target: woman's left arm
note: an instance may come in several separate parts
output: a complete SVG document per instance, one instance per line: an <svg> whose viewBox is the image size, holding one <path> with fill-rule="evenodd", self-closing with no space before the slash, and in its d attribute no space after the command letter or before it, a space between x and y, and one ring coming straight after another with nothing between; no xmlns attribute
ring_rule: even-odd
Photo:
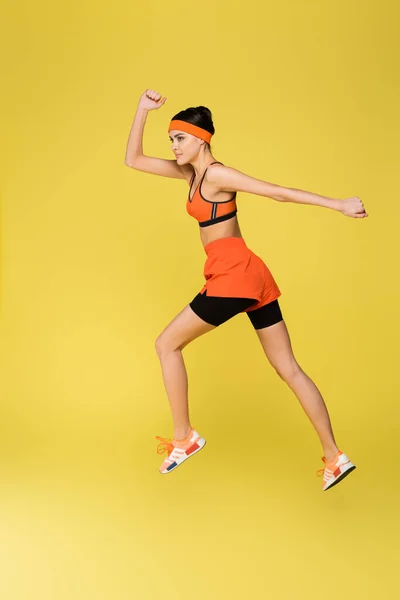
<svg viewBox="0 0 400 600"><path fill-rule="evenodd" d="M298 189L284 187L258 179L249 176L233 168L222 165L216 165L208 171L208 179L214 183L222 191L242 191L270 198L282 202L292 202L304 204L309 204L329 208L341 212L345 215L359 218L368 216L365 211L364 206L360 199L356 196L343 199L344 200L319 195L314 193Z"/></svg>

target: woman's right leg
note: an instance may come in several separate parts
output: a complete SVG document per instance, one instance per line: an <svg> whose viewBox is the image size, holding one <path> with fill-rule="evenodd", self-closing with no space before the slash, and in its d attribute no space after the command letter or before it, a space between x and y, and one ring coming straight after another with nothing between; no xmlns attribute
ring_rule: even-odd
<svg viewBox="0 0 400 600"><path fill-rule="evenodd" d="M278 374L287 384L296 396L315 429L320 439L324 454L328 461L334 458L339 450L336 444L327 407L320 392L315 384L300 366L294 356L289 333L285 322L282 317L278 301L275 301L251 313L246 313L252 322L267 358Z"/></svg>

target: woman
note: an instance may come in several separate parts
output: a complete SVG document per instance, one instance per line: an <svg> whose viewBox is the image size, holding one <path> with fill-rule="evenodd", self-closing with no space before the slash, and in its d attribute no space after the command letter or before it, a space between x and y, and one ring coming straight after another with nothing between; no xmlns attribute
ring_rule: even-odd
<svg viewBox="0 0 400 600"><path fill-rule="evenodd" d="M127 145L125 164L135 169L159 175L186 180L190 187L186 203L186 211L199 222L200 235L207 257L204 268L205 285L189 304L173 319L156 340L156 350L160 360L163 378L172 413L174 432L174 439L159 437L158 453L167 452L167 456L160 468L161 474L169 473L205 446L205 440L191 427L188 411L188 380L182 353L183 348L194 339L214 329L238 313L245 312L253 326L269 361L297 397L319 436L324 454L322 460L325 466L316 473L323 476L322 490L329 489L354 470L355 466L336 444L326 406L316 386L301 368L294 357L288 332L277 300L281 293L267 265L248 248L242 237L237 217L236 196L238 190L268 197L278 201L319 205L337 210L350 217L363 218L368 216L358 196L337 200L299 190L283 187L250 177L216 160L212 154L210 144L214 129L210 111L205 107L189 108L175 115L169 125L169 134L175 159L167 160L144 155L142 147L143 130L148 111L160 108L167 99L153 89L147 89L140 98Z"/></svg>

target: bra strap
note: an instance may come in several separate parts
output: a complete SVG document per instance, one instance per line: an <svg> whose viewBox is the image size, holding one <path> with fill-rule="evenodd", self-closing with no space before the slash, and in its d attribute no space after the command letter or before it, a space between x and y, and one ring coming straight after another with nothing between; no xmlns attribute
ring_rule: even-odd
<svg viewBox="0 0 400 600"><path fill-rule="evenodd" d="M209 166L213 164L223 164L223 163L219 161L215 161L211 163L208 165L203 174L200 182L198 188L200 185L200 184L203 180L207 170L208 170ZM195 172L193 172L190 182L189 195L190 198L190 193L194 179L195 175Z"/></svg>
<svg viewBox="0 0 400 600"><path fill-rule="evenodd" d="M210 166L213 164L224 164L219 161L215 161L211 163L210 163L205 170L202 177L202 181L204 178L205 174L209 167Z"/></svg>

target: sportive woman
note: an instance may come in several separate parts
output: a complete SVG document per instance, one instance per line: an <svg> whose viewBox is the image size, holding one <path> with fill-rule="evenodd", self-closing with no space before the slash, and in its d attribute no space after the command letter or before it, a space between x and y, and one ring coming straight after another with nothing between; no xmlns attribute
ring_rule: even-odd
<svg viewBox="0 0 400 600"><path fill-rule="evenodd" d="M171 409L174 429L174 439L155 436L160 442L156 450L160 454L167 451L167 456L159 469L161 473L169 473L203 448L206 442L190 424L188 406L188 381L182 351L189 342L214 329L238 313L245 312L254 328L266 355L271 364L297 397L319 436L324 454L324 467L316 472L323 477L322 490L327 490L340 481L356 467L336 444L327 409L323 399L315 384L301 368L294 357L289 336L278 301L281 292L268 267L246 244L241 234L237 216L236 194L240 191L268 197L281 202L293 202L318 205L337 210L350 217L363 218L367 216L362 202L357 196L339 200L296 189L287 188L251 177L216 160L211 151L210 142L214 129L210 110L202 106L189 108L176 114L170 122L168 130L175 159L167 160L144 155L142 145L144 125L149 111L162 107L167 98L148 88L140 98L130 133L126 151L125 164L137 170L172 178L185 179L189 186L186 207L187 212L198 221L201 240L207 257L204 267L205 284L189 304L169 323L156 340L156 350L160 360L164 383Z"/></svg>

